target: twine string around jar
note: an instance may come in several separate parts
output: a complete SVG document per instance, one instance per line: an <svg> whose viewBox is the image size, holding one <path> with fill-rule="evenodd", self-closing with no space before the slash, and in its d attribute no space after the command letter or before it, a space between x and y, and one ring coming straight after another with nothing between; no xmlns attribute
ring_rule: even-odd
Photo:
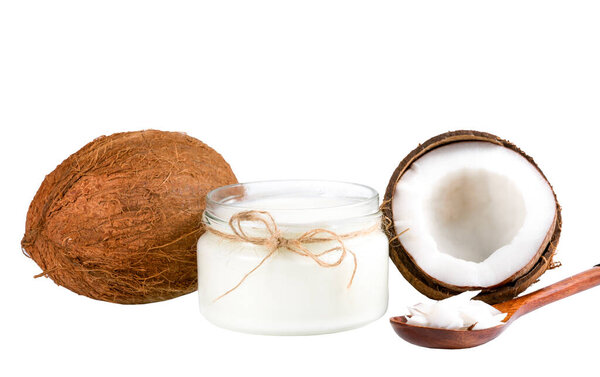
<svg viewBox="0 0 600 377"><path fill-rule="evenodd" d="M273 217L268 211L249 210L236 213L229 219L229 226L233 234L222 232L210 226L205 227L208 231L226 240L246 242L267 248L268 253L255 267L245 274L241 280L233 287L215 299L214 302L229 294L236 289L254 272L258 269L281 248L285 249L302 256L310 258L320 266L326 268L331 268L340 265L349 253L353 256L354 267L347 288L351 287L357 268L357 255L346 247L344 240L368 234L380 228L381 225L379 221L371 227L349 233L341 234L322 228L313 229L303 233L298 238L284 238ZM247 234L244 223L261 222L268 233L264 236L252 236ZM339 245L318 253L313 253L305 244L333 241ZM332 262L328 262L321 257L337 251L341 251L338 259Z"/></svg>

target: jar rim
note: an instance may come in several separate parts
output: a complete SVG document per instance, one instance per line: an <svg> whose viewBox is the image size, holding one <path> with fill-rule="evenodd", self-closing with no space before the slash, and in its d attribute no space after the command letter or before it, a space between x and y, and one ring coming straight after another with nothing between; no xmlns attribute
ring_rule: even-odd
<svg viewBox="0 0 600 377"><path fill-rule="evenodd" d="M375 189L363 184L330 180L302 180L268 180L240 183L219 187L209 192L206 197L205 218L209 217L211 221L227 222L232 215L237 212L255 210L263 210L271 213L279 224L297 224L365 218L380 216L379 201L379 195ZM291 199L296 197L301 198L327 199L321 201L311 202L313 206L307 207L300 205L284 207L278 206L270 207L264 204L259 207L251 204L257 200L279 198L284 199Z"/></svg>

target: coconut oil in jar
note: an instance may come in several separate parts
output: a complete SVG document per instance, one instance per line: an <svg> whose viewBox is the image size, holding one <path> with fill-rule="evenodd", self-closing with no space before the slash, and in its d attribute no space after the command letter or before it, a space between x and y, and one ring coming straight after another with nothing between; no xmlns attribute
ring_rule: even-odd
<svg viewBox="0 0 600 377"><path fill-rule="evenodd" d="M281 335L303 335L336 332L358 327L381 317L387 309L388 295L388 241L380 226L379 195L371 188L357 184L325 181L273 181L231 185L209 192L203 220L207 229L198 242L198 288L201 312L209 321L224 328L251 333Z"/></svg>

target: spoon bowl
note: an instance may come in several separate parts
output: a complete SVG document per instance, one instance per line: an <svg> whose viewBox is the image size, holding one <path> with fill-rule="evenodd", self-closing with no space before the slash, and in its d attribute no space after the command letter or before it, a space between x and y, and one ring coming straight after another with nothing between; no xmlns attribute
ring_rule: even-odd
<svg viewBox="0 0 600 377"><path fill-rule="evenodd" d="M395 332L403 339L413 344L424 347L433 348L450 349L471 348L488 342L495 338L503 332L508 325L508 323L485 329L477 330L461 330L437 328L412 325L406 323L407 320L405 316L396 316L389 319Z"/></svg>
<svg viewBox="0 0 600 377"><path fill-rule="evenodd" d="M578 274L529 294L501 303L494 305L494 307L507 315L503 320L504 324L485 329L475 330L435 328L408 324L405 316L390 317L390 322L395 332L406 341L419 346L431 348L452 349L471 348L491 341L503 332L517 318L538 308L600 284L600 264L591 269Z"/></svg>

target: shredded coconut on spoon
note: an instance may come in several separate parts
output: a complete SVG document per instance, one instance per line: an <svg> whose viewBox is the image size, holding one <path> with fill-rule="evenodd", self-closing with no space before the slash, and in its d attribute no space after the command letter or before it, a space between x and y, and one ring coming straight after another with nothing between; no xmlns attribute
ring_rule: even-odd
<svg viewBox="0 0 600 377"><path fill-rule="evenodd" d="M467 291L455 296L438 301L433 301L426 303L421 303L408 307L407 324L419 326L452 329L465 329L476 330L488 328L503 324L502 320L506 317L506 313L501 312L492 306L482 301L476 300L471 300L481 291Z"/></svg>

